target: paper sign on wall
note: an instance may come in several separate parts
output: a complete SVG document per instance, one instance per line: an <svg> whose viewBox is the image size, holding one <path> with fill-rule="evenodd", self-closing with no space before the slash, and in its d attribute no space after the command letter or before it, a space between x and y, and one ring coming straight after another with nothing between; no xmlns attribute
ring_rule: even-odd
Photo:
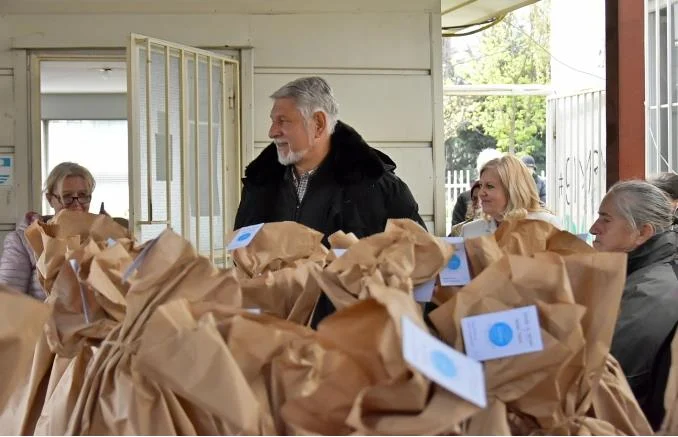
<svg viewBox="0 0 678 437"><path fill-rule="evenodd" d="M444 239L448 244L452 244L455 248L455 252L452 256L447 265L440 273L440 282L442 286L462 286L467 284L471 281L470 271L463 241L463 238L457 237L445 237Z"/></svg>
<svg viewBox="0 0 678 437"><path fill-rule="evenodd" d="M10 155L0 155L0 188L8 188L13 186L14 157Z"/></svg>
<svg viewBox="0 0 678 437"><path fill-rule="evenodd" d="M263 227L264 223L259 223L261 224L252 225L244 227L238 230L238 231L229 244L227 248L229 250L234 250L249 245L261 228Z"/></svg>
<svg viewBox="0 0 678 437"><path fill-rule="evenodd" d="M543 346L537 309L535 305L463 318L461 324L466 353L470 357L480 361L495 359L543 350Z"/></svg>
<svg viewBox="0 0 678 437"><path fill-rule="evenodd" d="M402 347L404 359L410 365L430 379L456 395L482 408L487 406L484 371L481 363L460 353L431 335L406 317L402 317L401 322L403 340Z"/></svg>

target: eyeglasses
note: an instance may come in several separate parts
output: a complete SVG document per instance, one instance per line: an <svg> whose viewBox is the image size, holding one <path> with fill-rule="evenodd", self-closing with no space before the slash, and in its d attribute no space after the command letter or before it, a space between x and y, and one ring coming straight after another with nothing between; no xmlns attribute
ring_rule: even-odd
<svg viewBox="0 0 678 437"><path fill-rule="evenodd" d="M89 194L85 195L81 195L75 196L72 195L60 196L55 195L60 201L64 206L68 207L72 205L77 201L80 205L85 205L90 203L92 196Z"/></svg>

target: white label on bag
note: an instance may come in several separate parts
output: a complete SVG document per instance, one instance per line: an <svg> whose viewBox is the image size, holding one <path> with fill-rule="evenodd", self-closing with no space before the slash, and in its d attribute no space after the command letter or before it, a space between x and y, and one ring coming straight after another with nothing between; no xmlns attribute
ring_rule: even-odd
<svg viewBox="0 0 678 437"><path fill-rule="evenodd" d="M229 244L227 248L229 250L233 250L244 247L248 246L265 223L256 224L256 225L247 226L240 229L238 231Z"/></svg>
<svg viewBox="0 0 678 437"><path fill-rule="evenodd" d="M414 286L413 294L415 301L422 303L431 301L433 296L435 285L435 279L426 282L415 287Z"/></svg>
<svg viewBox="0 0 678 437"><path fill-rule="evenodd" d="M342 256L348 250L346 249L332 249L334 253L337 258Z"/></svg>
<svg viewBox="0 0 678 437"><path fill-rule="evenodd" d="M442 286L462 286L468 284L471 280L470 271L463 241L463 238L457 237L445 237L444 240L449 244L454 245L455 251L448 263L440 273L440 282Z"/></svg>
<svg viewBox="0 0 678 437"><path fill-rule="evenodd" d="M122 279L123 283L127 283L132 274L137 270L151 249L158 241L159 237L155 237L157 238L148 241L142 250L132 263L128 267L124 273Z"/></svg>
<svg viewBox="0 0 678 437"><path fill-rule="evenodd" d="M408 318L403 315L401 324L403 340L402 346L404 358L409 365L416 369L430 379L456 395L482 408L486 408L487 402L483 367L481 363L460 353L431 335Z"/></svg>
<svg viewBox="0 0 678 437"><path fill-rule="evenodd" d="M534 352L543 350L543 345L537 309L535 305L463 318L461 324L466 353L470 357L483 361Z"/></svg>

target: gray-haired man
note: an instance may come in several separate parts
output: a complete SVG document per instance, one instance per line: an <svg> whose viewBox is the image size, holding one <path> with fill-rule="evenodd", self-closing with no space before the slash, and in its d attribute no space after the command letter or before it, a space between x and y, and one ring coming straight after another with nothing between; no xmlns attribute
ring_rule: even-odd
<svg viewBox="0 0 678 437"><path fill-rule="evenodd" d="M359 239L383 231L388 218L410 218L425 226L418 212L418 206L406 184L394 174L395 164L387 155L369 146L353 128L338 120L338 105L327 82L319 77L306 77L289 82L270 96L274 99L269 136L273 141L246 169L241 200L235 222L235 228L264 222L293 221L306 225L323 233L327 245L327 237L336 231L353 232ZM314 315L313 326L334 310L328 298L322 294Z"/></svg>

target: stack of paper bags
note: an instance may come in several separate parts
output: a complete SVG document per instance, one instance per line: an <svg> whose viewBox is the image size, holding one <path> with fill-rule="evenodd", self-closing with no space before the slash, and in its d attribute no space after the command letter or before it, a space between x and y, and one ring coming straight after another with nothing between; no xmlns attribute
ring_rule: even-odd
<svg viewBox="0 0 678 437"><path fill-rule="evenodd" d="M139 344L134 361L140 373L181 399L187 414L175 415L195 426L191 431L201 434L331 435L360 434L446 434L459 432L461 423L479 409L436 386L408 367L402 356L400 321L403 315L423 327L419 309L410 297L400 291L377 284L367 284L373 297L336 313L321 323L318 332L268 315L257 315L212 301L195 302L175 301L161 306L151 318ZM189 412L208 412L210 420L197 421ZM171 431L187 432L189 426Z"/></svg>
<svg viewBox="0 0 678 437"><path fill-rule="evenodd" d="M116 325L115 317L106 312L106 308L113 308L104 286L101 293L94 290L90 284L104 270L116 272L132 257L125 249L113 256L107 248L107 240L117 238L120 242L119 248L132 246L126 231L109 217L70 211L61 211L50 223L35 222L25 232L36 254L38 275L48 294L46 302L50 316L42 322L44 326L33 347L31 371L18 381L16 391L5 394L23 405L10 416L3 416L0 420L0 428L24 434L58 434L63 432L75 399L79 393L86 368L96 346ZM124 301L124 297L114 296L117 302Z"/></svg>
<svg viewBox="0 0 678 437"><path fill-rule="evenodd" d="M240 287L233 271L219 270L205 258L199 257L188 242L170 231L165 231L137 257L128 274L129 288L126 295L126 311L122 320L102 342L88 367L82 386L64 434L196 434L192 423L207 420L205 411L186 412L181 405L181 401L166 388L140 375L133 364L139 347L139 339L146 329L148 320L160 305L176 299L185 299L190 302L206 300L213 300L235 307L241 307ZM194 366L200 361L208 363L214 358L204 351L199 355L188 357L190 365L183 366L183 377L187 379L199 377ZM179 357L171 356L159 364L166 366ZM186 415L196 415L192 420L184 419Z"/></svg>
<svg viewBox="0 0 678 437"><path fill-rule="evenodd" d="M460 321L465 317L534 305L538 308L543 351L486 361L485 366L490 407L470 420L467 431L472 434L512 433L517 434L544 433L549 434L647 434L652 432L622 374L608 356L610 344L625 280L625 254L597 253L571 234L557 230L547 223L528 220L503 224L495 235L467 240L466 249L475 278L431 314L430 318L443 339L460 350L464 350Z"/></svg>
<svg viewBox="0 0 678 437"><path fill-rule="evenodd" d="M104 242L110 238L114 240L130 238L126 229L114 221L111 217L104 215L98 215L77 211L63 210L46 223L39 221L35 221L26 229L25 234L35 254L36 260L36 268L40 282L47 294L51 292L53 284L68 253L79 248L89 240L98 243Z"/></svg>
<svg viewBox="0 0 678 437"><path fill-rule="evenodd" d="M412 297L413 287L433 280L449 261L455 249L409 220L390 220L384 233L361 239L339 233L328 239L335 248L347 249L340 257L322 246L322 235L297 223L267 223L251 234L248 244L233 251L235 269L221 270L196 253L188 242L169 230L140 248L100 218L75 226L60 215L54 224L36 224L31 234L50 293L46 310L35 309L38 319L26 336L9 324L0 334L0 344L13 345L21 366L14 370L12 384L0 392L0 428L11 434L220 434L332 434L622 434L652 433L617 364L608 352L624 281L624 255L597 253L575 237L537 221L505 223L494 236L465 241L474 278L469 285L446 294L446 302L430 315L441 338L459 351L465 350L460 328L464 317L532 305L537 307L544 350L484 362L489 405L483 410L441 387L406 362L403 347L403 319L426 332L421 310ZM313 331L306 326L321 289L338 308ZM4 306L18 314L33 310L28 303L17 301Z"/></svg>

